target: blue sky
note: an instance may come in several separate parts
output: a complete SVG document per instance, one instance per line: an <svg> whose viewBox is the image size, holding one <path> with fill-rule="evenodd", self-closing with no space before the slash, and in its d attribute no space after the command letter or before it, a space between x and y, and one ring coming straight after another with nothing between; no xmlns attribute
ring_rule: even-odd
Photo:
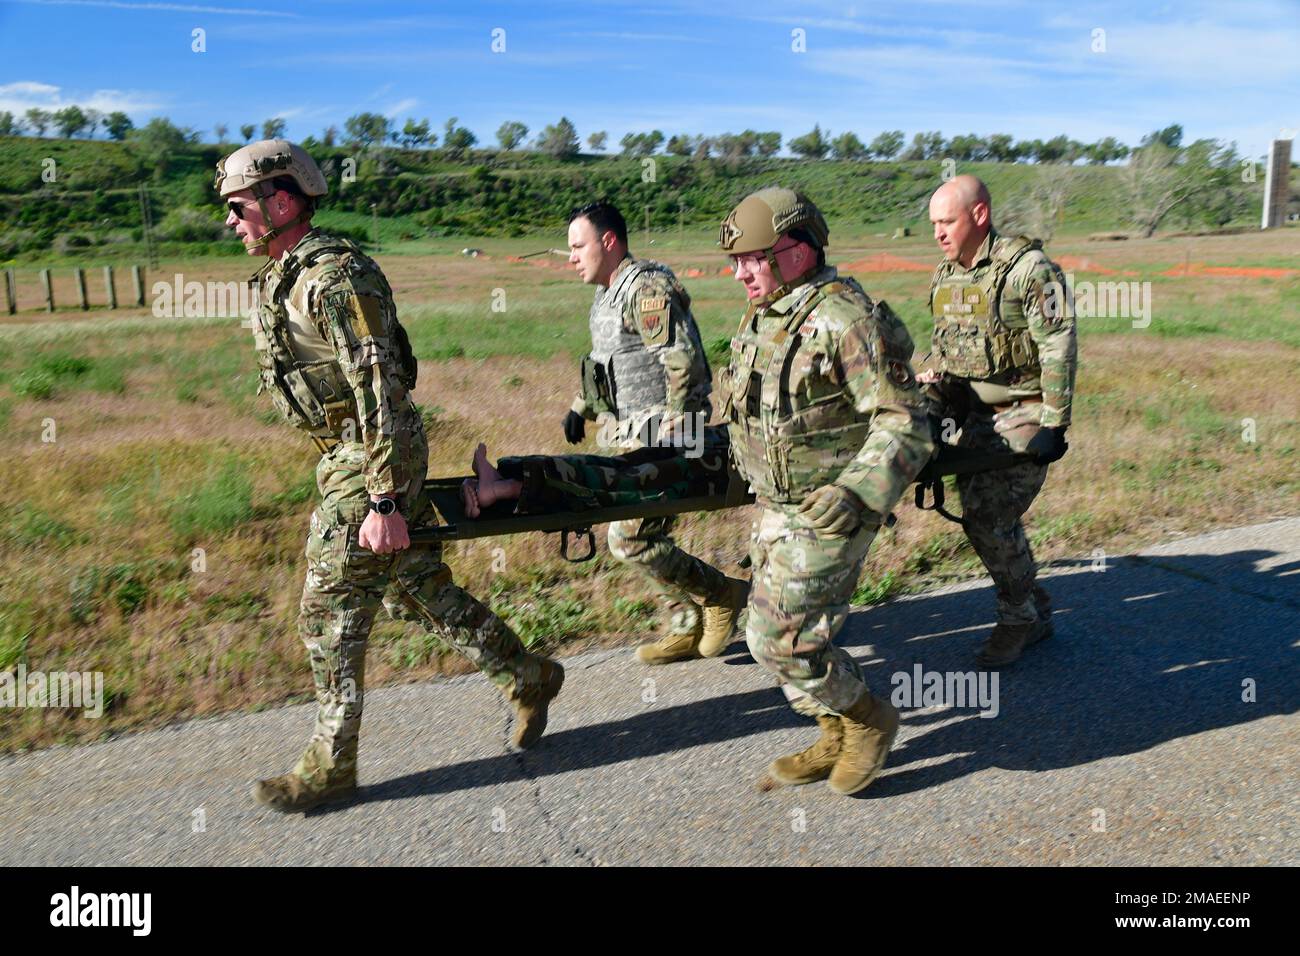
<svg viewBox="0 0 1300 956"><path fill-rule="evenodd" d="M489 144L502 121L521 120L534 134L563 115L573 120L581 136L604 129L613 148L624 132L645 130L713 134L750 128L800 135L817 123L834 134L850 129L866 140L883 130L1008 133L1020 138L1045 138L1062 132L1087 142L1109 135L1132 144L1153 128L1181 122L1187 137L1235 140L1245 155L1260 155L1279 131L1300 126L1300 0L1154 3L997 0L975 4L928 0L793 4L714 2L403 3L320 0L309 4L148 2L144 0L0 0L0 111L74 104L127 111L138 124L155 114L198 129L210 140L216 122L231 127L283 115L291 138L303 138L360 111L429 119L436 130L452 114ZM191 51L194 28L206 30L206 53ZM504 29L505 52L493 53L493 29ZM803 31L806 52L793 50L795 30ZM1096 30L1104 31L1104 52L1094 52Z"/></svg>

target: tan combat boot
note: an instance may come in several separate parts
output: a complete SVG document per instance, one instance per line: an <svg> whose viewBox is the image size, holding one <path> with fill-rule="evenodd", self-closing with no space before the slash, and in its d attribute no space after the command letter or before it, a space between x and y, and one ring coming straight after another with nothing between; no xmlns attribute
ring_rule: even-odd
<svg viewBox="0 0 1300 956"><path fill-rule="evenodd" d="M356 790L356 774L355 759L336 761L340 766L330 757L329 746L325 741L314 741L303 754L293 771L281 776L260 781L253 787L253 796L256 802L277 811L287 813L307 811L319 805L352 797Z"/></svg>
<svg viewBox="0 0 1300 956"><path fill-rule="evenodd" d="M990 635L977 654L977 662L981 667L990 669L1005 666L1018 660L1026 648L1050 636L1053 630L1050 616L1045 617L1038 611L1038 620L1029 624L1013 624L997 623ZM1050 615L1050 604L1047 611Z"/></svg>
<svg viewBox="0 0 1300 956"><path fill-rule="evenodd" d="M801 752L774 760L769 768L769 773L779 783L790 786L807 784L829 777L842 750L843 732L840 716L824 715L816 718L821 730L821 736L813 745Z"/></svg>
<svg viewBox="0 0 1300 956"><path fill-rule="evenodd" d="M517 748L526 749L536 744L544 732L547 724L549 703L557 696L564 682L565 674L563 666L546 658L542 664L540 683L524 688L513 700L516 709L514 743Z"/></svg>
<svg viewBox="0 0 1300 956"><path fill-rule="evenodd" d="M703 611L703 633L697 649L700 656L710 658L717 656L729 645L740 613L746 606L750 587L749 583L738 579L728 578L728 593L722 604L705 605Z"/></svg>
<svg viewBox="0 0 1300 956"><path fill-rule="evenodd" d="M883 766L899 729L899 713L889 702L866 693L851 707L845 710L841 716L843 739L840 755L834 766L828 783L831 789L840 794L849 795L864 789L876 778Z"/></svg>
<svg viewBox="0 0 1300 956"><path fill-rule="evenodd" d="M676 661L696 658L700 656L699 647L704 631L704 613L696 613L696 627L691 631L678 634L668 634L657 642L641 645L637 650L637 657L643 664L654 665L665 664Z"/></svg>

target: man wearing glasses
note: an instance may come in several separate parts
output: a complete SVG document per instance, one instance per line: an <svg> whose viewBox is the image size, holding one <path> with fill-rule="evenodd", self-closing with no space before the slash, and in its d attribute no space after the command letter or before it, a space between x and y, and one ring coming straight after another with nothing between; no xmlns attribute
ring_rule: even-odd
<svg viewBox="0 0 1300 956"><path fill-rule="evenodd" d="M626 221L612 203L594 202L572 211L568 227L569 261L585 283L597 286L589 319L593 347L582 364L582 390L562 422L566 438L573 445L584 439L586 422L605 412L615 417L619 427L614 441L626 448L679 444L688 438L699 441L710 413L711 374L685 289L667 266L629 254ZM672 516L611 522L608 535L610 553L639 570L652 582L671 615L669 633L659 641L638 647L638 659L650 665L720 654L729 643L739 611L745 604L747 585L677 547L670 536Z"/></svg>
<svg viewBox="0 0 1300 956"><path fill-rule="evenodd" d="M779 784L796 785L827 779L831 789L844 795L861 791L878 776L899 727L899 715L886 699L873 697L856 661L832 641L847 619L850 600L874 535L934 451L926 411L910 362L914 346L905 327L884 302L874 303L856 282L825 263L828 227L818 208L796 190L769 187L747 196L723 221L719 237L750 303L737 332L722 387L733 464L754 490L760 510L751 538L753 573L746 638L753 658L778 677L795 711L817 719L822 735L809 749L774 761L768 772Z"/></svg>
<svg viewBox="0 0 1300 956"><path fill-rule="evenodd" d="M256 784L254 799L282 812L301 811L354 794L366 642L381 602L393 618L414 621L435 632L472 660L515 704L515 745L529 748L545 731L548 705L563 684L564 670L551 660L527 653L518 637L495 614L455 584L438 548L409 550L408 521L418 521L429 506L423 490L429 454L422 422L410 395L416 381L416 362L382 270L353 243L319 231L310 225L317 200L328 192L326 181L315 161L300 147L285 140L264 140L245 146L219 161L216 185L229 210L226 223L243 242L248 254L269 259L256 275L259 305L251 317L262 391L266 391L286 421L306 433L322 455L315 474L322 500L313 512L306 547L308 567L300 607L299 634L309 651L318 705L314 734L292 772Z"/></svg>

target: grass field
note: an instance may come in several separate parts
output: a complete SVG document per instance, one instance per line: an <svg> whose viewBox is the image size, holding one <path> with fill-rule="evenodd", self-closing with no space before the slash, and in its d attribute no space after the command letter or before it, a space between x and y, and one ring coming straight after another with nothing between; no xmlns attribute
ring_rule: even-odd
<svg viewBox="0 0 1300 956"><path fill-rule="evenodd" d="M314 497L314 451L257 397L250 334L234 319L156 319L146 310L41 312L31 273L20 269L21 313L0 321L0 423L11 444L0 468L10 499L0 519L0 669L103 671L110 707L100 721L52 709L0 710L0 750L74 741L193 716L308 699L312 681L294 624L303 571L302 550ZM1296 230L1226 236L1097 243L1066 235L1049 247L1077 280L1151 282L1151 326L1137 330L1128 318L1080 319L1081 355L1071 452L1053 471L1027 522L1033 544L1043 561L1124 549L1157 539L1298 512L1300 280L1295 272L1269 277L1205 274L1191 266L1296 269ZM574 394L591 293L553 256L548 266L506 258L560 244L560 237L395 241L380 254L422 365L417 397L429 426L432 474L463 473L478 439L495 454L566 451L559 423ZM554 537L528 536L465 543L448 551L459 582L492 603L531 645L564 652L595 644L640 642L659 626L645 588L606 556L576 568L560 562ZM978 562L956 528L903 502L898 525L879 539L860 583L859 604L979 573ZM743 307L743 296L703 231L633 238L636 252L663 258L683 275L716 367ZM855 272L872 295L888 300L923 344L927 271L936 258L928 238L890 240L870 233L835 242L832 260L864 264ZM371 686L467 669L436 638L385 619L374 629L368 675ZM687 517L678 541L733 573L747 545L749 509ZM252 272L253 260L216 257L165 263L149 279L235 280ZM72 302L70 279L59 274L56 297ZM494 290L503 290L507 310L492 312ZM478 259L459 255L465 245L484 250Z"/></svg>

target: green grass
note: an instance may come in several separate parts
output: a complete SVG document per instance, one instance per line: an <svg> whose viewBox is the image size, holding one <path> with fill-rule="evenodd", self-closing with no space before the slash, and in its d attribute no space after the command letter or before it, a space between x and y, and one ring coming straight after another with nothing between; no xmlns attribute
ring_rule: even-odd
<svg viewBox="0 0 1300 956"><path fill-rule="evenodd" d="M199 534L218 534L229 530L253 517L252 487L247 464L233 457L222 463L215 474L194 491L181 494L171 503L171 526L177 536L188 540Z"/></svg>

